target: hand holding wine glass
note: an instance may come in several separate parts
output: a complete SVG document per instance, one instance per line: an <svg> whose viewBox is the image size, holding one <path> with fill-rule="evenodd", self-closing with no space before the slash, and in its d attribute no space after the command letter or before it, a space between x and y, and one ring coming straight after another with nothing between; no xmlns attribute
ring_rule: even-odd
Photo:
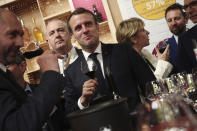
<svg viewBox="0 0 197 131"><path fill-rule="evenodd" d="M159 60L161 60L168 61L169 57L169 44L168 44L163 52L161 54L158 48L156 48L157 55Z"/></svg>
<svg viewBox="0 0 197 131"><path fill-rule="evenodd" d="M93 97L96 90L96 88L98 85L97 79L95 78L96 79L91 79L85 82L84 82L82 90L82 95L80 99L81 104L85 107L88 106L89 103L92 98Z"/></svg>
<svg viewBox="0 0 197 131"><path fill-rule="evenodd" d="M81 61L81 66L80 64L81 70L84 74L90 78L90 79L84 82L82 90L82 95L80 99L81 104L86 107L87 106L94 95L97 85L98 87L98 82L96 78L95 77L95 73L97 69L97 68L94 62L92 60L92 63L89 67L86 61Z"/></svg>

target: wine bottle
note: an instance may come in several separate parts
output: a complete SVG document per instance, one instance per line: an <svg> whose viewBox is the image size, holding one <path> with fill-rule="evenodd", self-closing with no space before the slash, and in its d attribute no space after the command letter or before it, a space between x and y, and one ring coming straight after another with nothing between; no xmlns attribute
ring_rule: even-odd
<svg viewBox="0 0 197 131"><path fill-rule="evenodd" d="M97 20L99 23L103 22L102 14L98 12L97 7L96 9L96 5L91 5L93 6L93 10L94 14L95 15Z"/></svg>
<svg viewBox="0 0 197 131"><path fill-rule="evenodd" d="M24 32L23 39L25 45L23 46L26 46L30 41L30 34L28 29L24 24L23 20L21 18L21 24Z"/></svg>
<svg viewBox="0 0 197 131"><path fill-rule="evenodd" d="M41 42L40 43L44 41L44 37L41 31L37 26L34 18L32 16L32 21L34 25L33 32L35 38L37 42Z"/></svg>

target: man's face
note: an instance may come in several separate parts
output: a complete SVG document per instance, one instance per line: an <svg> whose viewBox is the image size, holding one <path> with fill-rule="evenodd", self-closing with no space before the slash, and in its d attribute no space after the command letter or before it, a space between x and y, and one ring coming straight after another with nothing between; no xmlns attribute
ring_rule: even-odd
<svg viewBox="0 0 197 131"><path fill-rule="evenodd" d="M187 15L188 13L189 18L193 23L197 23L197 0L184 0L184 10L185 8Z"/></svg>
<svg viewBox="0 0 197 131"><path fill-rule="evenodd" d="M71 42L71 37L67 30L66 31L66 26L60 21L54 21L50 22L47 26L47 31L48 41L51 47L58 52L58 51L62 50L66 50L69 46L70 48Z"/></svg>
<svg viewBox="0 0 197 131"><path fill-rule="evenodd" d="M2 14L5 21L1 21L0 24L1 24L0 29L0 62L6 65L15 61L15 58L19 51L20 47L24 46L23 45L23 39L22 37L24 33L23 32L22 27L20 23L17 19L15 15L14 15L9 12L5 12Z"/></svg>
<svg viewBox="0 0 197 131"><path fill-rule="evenodd" d="M185 31L186 30L186 26L187 20L183 15L181 11L178 9L174 9L176 10L171 10L167 12L166 16L166 20L169 28L171 32L175 35L179 35Z"/></svg>
<svg viewBox="0 0 197 131"><path fill-rule="evenodd" d="M70 20L69 23L73 33L73 37L76 39L83 49L87 51L89 50L94 51L98 45L99 43L99 28L97 22L96 24L92 15L87 13L82 13L84 14L73 15Z"/></svg>

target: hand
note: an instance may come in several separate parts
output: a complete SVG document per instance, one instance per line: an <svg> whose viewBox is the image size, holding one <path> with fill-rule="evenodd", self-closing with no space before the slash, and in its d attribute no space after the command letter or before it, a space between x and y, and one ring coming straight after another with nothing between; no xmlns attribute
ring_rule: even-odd
<svg viewBox="0 0 197 131"><path fill-rule="evenodd" d="M87 81L83 84L82 95L80 99L81 104L85 107L88 106L89 103L91 99L95 92L97 85L98 87L98 82L96 78L95 79L91 79Z"/></svg>
<svg viewBox="0 0 197 131"><path fill-rule="evenodd" d="M61 58L62 60L62 56L59 56L61 55L55 53L55 52L51 50L48 50L43 53L43 54L38 57L37 62L39 65L42 72L49 71L47 70L52 70L57 72L61 72L60 71L58 63L58 58Z"/></svg>
<svg viewBox="0 0 197 131"><path fill-rule="evenodd" d="M160 53L158 48L154 48L156 49L158 59L161 60L168 61L169 57L169 43L166 47L165 51L161 54L162 53Z"/></svg>

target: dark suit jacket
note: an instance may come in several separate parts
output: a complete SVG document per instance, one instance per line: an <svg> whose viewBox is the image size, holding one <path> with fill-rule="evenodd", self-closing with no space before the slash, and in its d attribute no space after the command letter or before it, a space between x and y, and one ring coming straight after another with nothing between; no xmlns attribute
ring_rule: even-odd
<svg viewBox="0 0 197 131"><path fill-rule="evenodd" d="M177 64L179 71L188 71L186 72L190 73L192 72L192 68L197 67L197 63L195 54L194 53L193 49L195 45L194 44L192 40L197 41L197 25L195 25L195 26L186 32L181 36L179 37L178 54L178 64Z"/></svg>
<svg viewBox="0 0 197 131"><path fill-rule="evenodd" d="M142 94L145 94L145 86L146 82L156 79L154 75L140 55L132 48L130 43L125 43L123 44L102 44L101 49L102 47L102 55L103 57L104 71L106 75L106 67L109 67L116 85L117 91L118 92L120 96L129 98L128 99L128 103L131 110L135 109L135 108L139 102L140 103L139 95L138 86L142 89ZM79 56L74 63L71 64L65 72L65 76L67 79L67 83L65 95L65 106L66 110L68 113L76 110L79 109L77 103L77 102L79 98L82 94L82 87L83 83L89 79L86 75L83 74L80 67L81 63L81 61L85 60L84 56L79 54Z"/></svg>
<svg viewBox="0 0 197 131"><path fill-rule="evenodd" d="M177 64L177 56L178 48L178 44L177 44L175 39L173 35L172 37L168 39L167 43L171 44L170 45L169 50L170 55L169 53L169 62L173 65L173 69L171 73L171 74L178 73Z"/></svg>
<svg viewBox="0 0 197 131"><path fill-rule="evenodd" d="M63 89L63 82L64 82L63 78L59 73L52 71L48 71L43 74L40 85L36 91L35 89L34 96L28 97L27 96L24 90L19 86L14 78L15 77L9 78L1 69L0 71L0 81L1 79L0 86L0 131L40 131L44 123L48 118L50 112L52 111L53 107L58 101L60 97L61 92Z"/></svg>

